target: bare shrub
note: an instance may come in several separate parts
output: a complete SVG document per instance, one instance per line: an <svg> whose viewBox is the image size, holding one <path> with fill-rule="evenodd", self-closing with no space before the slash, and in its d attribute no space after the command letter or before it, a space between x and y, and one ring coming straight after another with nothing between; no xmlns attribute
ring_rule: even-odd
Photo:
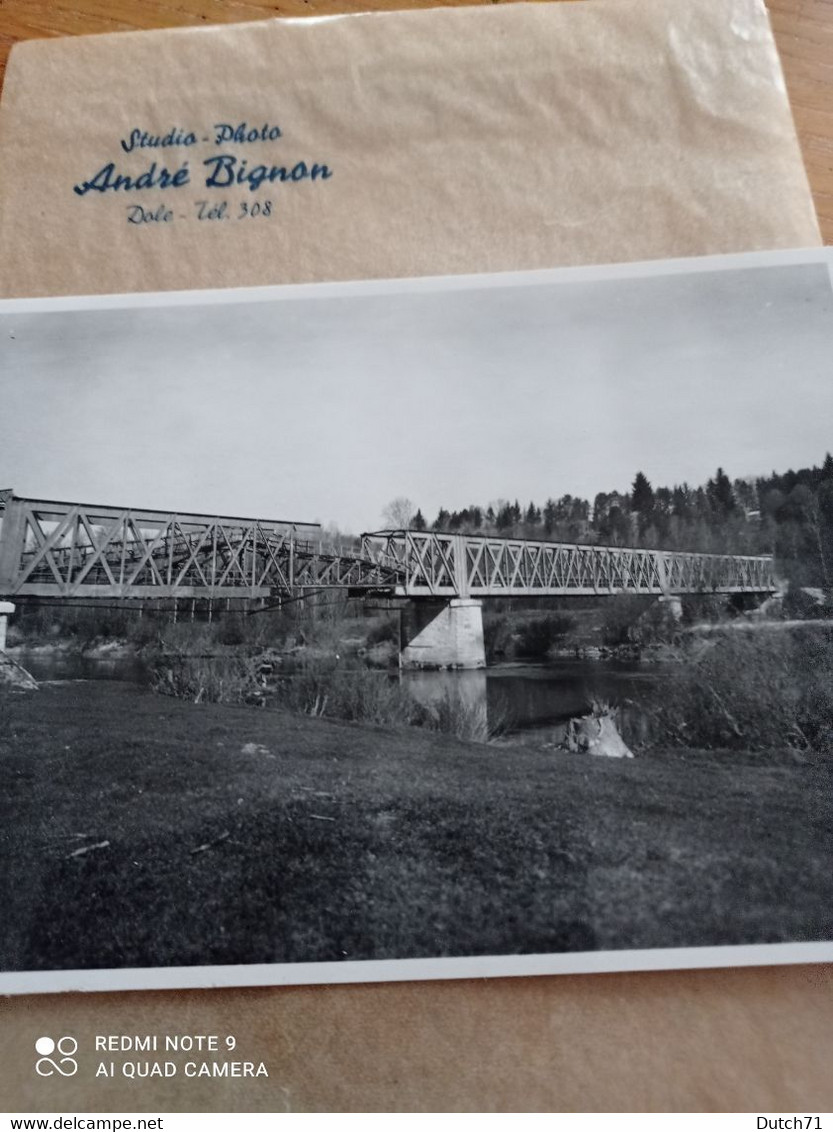
<svg viewBox="0 0 833 1132"><path fill-rule="evenodd" d="M183 656L190 654L203 654L211 651L213 644L213 633L211 624L204 622L157 622L157 630L154 643L162 652Z"/></svg>
<svg viewBox="0 0 833 1132"><path fill-rule="evenodd" d="M829 750L833 744L833 639L829 632L760 631L754 632L727 632L713 639L699 657L686 659L663 683L662 692L652 712L659 740L677 745L711 748L720 747L753 750L784 748Z"/></svg>
<svg viewBox="0 0 833 1132"><path fill-rule="evenodd" d="M535 659L544 659L551 648L563 640L576 626L576 620L568 614L552 614L541 618L529 619L519 628L516 649L518 655Z"/></svg>
<svg viewBox="0 0 833 1132"><path fill-rule="evenodd" d="M483 614L484 647L487 660L491 661L511 655L512 649L512 624L510 619L502 614L496 614L487 609Z"/></svg>
<svg viewBox="0 0 833 1132"><path fill-rule="evenodd" d="M609 598L605 603L602 627L602 640L605 645L616 646L627 643L633 643L636 637L636 628L640 619L646 608L645 600L635 595L622 594Z"/></svg>
<svg viewBox="0 0 833 1132"><path fill-rule="evenodd" d="M179 656L163 658L152 669L150 685L153 691L198 703L204 702L234 704L259 701L262 697L257 676L257 665L251 658L228 656Z"/></svg>
<svg viewBox="0 0 833 1132"><path fill-rule="evenodd" d="M802 691L799 722L804 733L813 747L818 750L833 751L833 633L829 628L821 631L815 630L796 631L792 636L795 642L796 668Z"/></svg>
<svg viewBox="0 0 833 1132"><path fill-rule="evenodd" d="M399 629L398 616L386 618L371 625L366 634L366 642L368 647L384 643L399 644Z"/></svg>
<svg viewBox="0 0 833 1132"><path fill-rule="evenodd" d="M602 626L602 641L607 646L614 647L626 645L643 646L671 640L674 636L677 627L667 607L656 598L633 594L620 594L606 599L604 620Z"/></svg>
<svg viewBox="0 0 833 1132"><path fill-rule="evenodd" d="M112 607L102 604L101 608L90 608L83 606L59 606L50 602L29 606L22 604L16 612L15 621L23 640L30 642L46 639L59 639L70 643L75 649L82 651L101 641L108 640L121 640L128 636L136 617L136 609L128 607Z"/></svg>
<svg viewBox="0 0 833 1132"><path fill-rule="evenodd" d="M246 622L251 620L238 613L229 613L218 619L214 628L214 639L220 644L227 646L239 646L247 643L248 634Z"/></svg>
<svg viewBox="0 0 833 1132"><path fill-rule="evenodd" d="M419 726L456 736L462 740L483 743L509 727L509 713L499 711L489 720L485 701L473 701L453 690L446 690L442 698L423 706L405 686L385 673L362 666L344 666L334 657L307 657L292 671L282 671L278 679L267 687L262 677L263 657L242 657L229 654L195 656L191 655L165 656L156 663L151 676L151 687L155 692L199 703L262 704L266 702L306 715L384 726Z"/></svg>
<svg viewBox="0 0 833 1132"><path fill-rule="evenodd" d="M826 605L824 595L816 591L809 592L799 587L790 585L783 599L783 610L785 617L800 620L812 619L830 615L830 609Z"/></svg>
<svg viewBox="0 0 833 1132"><path fill-rule="evenodd" d="M149 616L134 617L127 633L127 638L130 644L139 649L146 649L158 643L160 624L153 618Z"/></svg>
<svg viewBox="0 0 833 1132"><path fill-rule="evenodd" d="M726 595L700 593L681 596L682 614L682 622L687 626L693 625L704 622L712 625L727 622L729 614L729 603Z"/></svg>
<svg viewBox="0 0 833 1132"><path fill-rule="evenodd" d="M507 730L509 725L509 714L505 711L489 711L485 700L468 698L458 690L446 688L441 697L433 701L423 709L425 714L422 725L443 733L452 735L464 741L478 743L486 743Z"/></svg>
<svg viewBox="0 0 833 1132"><path fill-rule="evenodd" d="M342 667L334 660L310 659L301 664L296 672L281 677L276 690L276 701L286 709L314 716L326 716L350 721L392 725L410 723L416 714L416 706L406 691L384 673L363 667Z"/></svg>
<svg viewBox="0 0 833 1132"><path fill-rule="evenodd" d="M392 726L415 725L454 735L467 741L486 742L492 733L488 723L485 703L473 702L454 690L446 690L442 697L426 706L418 702L406 687L383 673L363 667L343 667L333 660L311 659L305 661L296 672L282 677L277 691L277 702L288 709L315 716L323 716L351 721Z"/></svg>

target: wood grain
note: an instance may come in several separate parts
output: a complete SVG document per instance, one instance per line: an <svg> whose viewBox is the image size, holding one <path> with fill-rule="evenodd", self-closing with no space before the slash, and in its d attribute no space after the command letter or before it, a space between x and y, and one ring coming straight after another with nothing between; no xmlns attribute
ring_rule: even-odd
<svg viewBox="0 0 833 1132"><path fill-rule="evenodd" d="M310 16L370 10L473 4L480 0L399 0L395 5L386 0L281 0L271 3L254 0L76 0L72 2L40 0L0 0L0 84L12 44L25 39L255 20L286 16ZM804 157L825 243L833 243L833 0L767 0Z"/></svg>

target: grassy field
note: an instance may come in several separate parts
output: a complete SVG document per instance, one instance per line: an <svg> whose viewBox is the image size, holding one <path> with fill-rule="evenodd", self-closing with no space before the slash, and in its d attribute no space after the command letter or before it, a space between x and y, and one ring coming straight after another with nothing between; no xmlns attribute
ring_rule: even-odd
<svg viewBox="0 0 833 1132"><path fill-rule="evenodd" d="M264 709L178 702L123 683L48 684L34 694L0 694L0 771L3 781L0 965L3 970L300 961L682 946L833 938L833 764L819 756L658 750L636 760L614 761L506 745L473 745L417 729L363 727Z"/></svg>

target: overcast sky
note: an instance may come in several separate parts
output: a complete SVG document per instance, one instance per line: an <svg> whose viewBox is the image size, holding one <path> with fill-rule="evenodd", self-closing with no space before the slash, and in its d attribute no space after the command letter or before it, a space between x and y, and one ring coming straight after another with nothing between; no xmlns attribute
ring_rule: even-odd
<svg viewBox="0 0 833 1132"><path fill-rule="evenodd" d="M450 510L503 498L538 502L567 493L592 499L599 490L627 490L639 469L656 485L704 482L720 464L734 478L820 462L833 444L833 300L826 266L818 264L632 279L412 293L401 283L386 295L272 300L221 305L1 315L0 320L0 484L22 496L184 511L330 522L354 532L381 526L383 507L395 496L408 496L432 520L441 504Z"/></svg>

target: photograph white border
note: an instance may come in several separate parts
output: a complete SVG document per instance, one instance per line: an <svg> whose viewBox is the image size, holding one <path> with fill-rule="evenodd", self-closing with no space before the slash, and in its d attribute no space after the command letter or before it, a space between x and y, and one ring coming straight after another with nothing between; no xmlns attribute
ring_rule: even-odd
<svg viewBox="0 0 833 1132"><path fill-rule="evenodd" d="M596 265L589 265L506 272L374 279L327 283L281 284L243 288L150 292L30 298L0 299L0 314L166 307L262 302L280 300L290 301L404 294L414 294L511 287L539 286L545 284L599 282L771 267L825 264L833 282L833 247L822 246L801 249L749 252Z"/></svg>

